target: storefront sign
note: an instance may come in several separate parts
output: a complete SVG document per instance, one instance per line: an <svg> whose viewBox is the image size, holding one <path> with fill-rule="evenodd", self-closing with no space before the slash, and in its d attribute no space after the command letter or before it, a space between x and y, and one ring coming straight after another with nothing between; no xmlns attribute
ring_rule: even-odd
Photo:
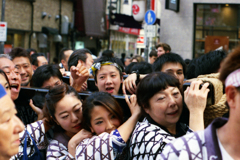
<svg viewBox="0 0 240 160"><path fill-rule="evenodd" d="M166 0L165 5L165 9L167 9L172 10L176 12L179 12L179 6L180 0Z"/></svg>
<svg viewBox="0 0 240 160"><path fill-rule="evenodd" d="M128 28L123 27L119 27L118 31L121 32L134 35L139 35L140 33L140 29Z"/></svg>
<svg viewBox="0 0 240 160"><path fill-rule="evenodd" d="M144 44L144 36L139 36L137 40L137 44Z"/></svg>
<svg viewBox="0 0 240 160"><path fill-rule="evenodd" d="M146 8L145 5L146 2L143 0L141 1L133 1L132 8L133 17L136 21L140 22L144 20L145 8Z"/></svg>
<svg viewBox="0 0 240 160"><path fill-rule="evenodd" d="M5 42L7 39L7 22L0 22L0 40L1 42Z"/></svg>

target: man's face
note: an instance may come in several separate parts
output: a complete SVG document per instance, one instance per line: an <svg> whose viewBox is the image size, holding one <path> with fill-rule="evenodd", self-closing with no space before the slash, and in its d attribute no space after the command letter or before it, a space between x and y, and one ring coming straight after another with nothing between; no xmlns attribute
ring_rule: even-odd
<svg viewBox="0 0 240 160"><path fill-rule="evenodd" d="M63 84L62 83L62 81L57 77L51 77L51 78L45 81L44 82L42 86L41 87L41 88L45 88L48 89L55 86Z"/></svg>
<svg viewBox="0 0 240 160"><path fill-rule="evenodd" d="M164 47L158 47L157 50L158 57L161 56L161 55L166 53L164 49L162 48Z"/></svg>
<svg viewBox="0 0 240 160"><path fill-rule="evenodd" d="M73 52L73 50L68 50L64 52L64 54L65 58L61 60L61 62L63 65L66 71L68 71L68 61L70 56Z"/></svg>
<svg viewBox="0 0 240 160"><path fill-rule="evenodd" d="M88 69L92 66L93 62L94 62L92 57L90 53L86 53L87 57L85 64L85 67Z"/></svg>
<svg viewBox="0 0 240 160"><path fill-rule="evenodd" d="M183 68L181 64L177 62L169 62L165 63L162 67L161 71L164 72L174 74L172 75L176 76L177 79L179 79L180 85L183 86L184 76Z"/></svg>
<svg viewBox="0 0 240 160"><path fill-rule="evenodd" d="M43 56L39 56L37 57L38 63L38 67L42 66L43 65L47 65L48 63L47 59Z"/></svg>
<svg viewBox="0 0 240 160"><path fill-rule="evenodd" d="M125 66L127 66L131 63L131 59L127 58L124 63L125 63Z"/></svg>
<svg viewBox="0 0 240 160"><path fill-rule="evenodd" d="M21 79L21 85L24 86L30 86L30 82L32 77L33 72L31 64L28 58L26 57L17 57L13 59L13 62L16 66L20 73Z"/></svg>
<svg viewBox="0 0 240 160"><path fill-rule="evenodd" d="M149 58L150 64L153 64L157 58L156 56L153 56Z"/></svg>
<svg viewBox="0 0 240 160"><path fill-rule="evenodd" d="M21 78L19 72L14 63L10 60L6 58L0 58L0 69L2 69L4 71L8 78L11 88L11 98L12 100L16 100L18 98L20 90L21 84Z"/></svg>

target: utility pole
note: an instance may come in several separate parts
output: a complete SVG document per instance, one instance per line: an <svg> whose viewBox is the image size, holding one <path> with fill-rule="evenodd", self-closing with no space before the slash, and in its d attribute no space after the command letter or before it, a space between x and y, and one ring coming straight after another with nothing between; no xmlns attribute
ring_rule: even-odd
<svg viewBox="0 0 240 160"><path fill-rule="evenodd" d="M147 37L146 38L146 45L144 51L145 58L146 62L148 62L148 58L149 46L149 39L151 38ZM151 9L150 8L150 0L147 0L147 10ZM145 26L146 28L146 25ZM146 35L145 34L145 36L146 36Z"/></svg>
<svg viewBox="0 0 240 160"><path fill-rule="evenodd" d="M1 17L1 21L4 22L5 14L5 0L2 0L2 10ZM0 42L0 54L4 54L4 42Z"/></svg>
<svg viewBox="0 0 240 160"><path fill-rule="evenodd" d="M108 33L108 49L110 49L110 41L111 41L110 37L111 33L110 26L112 24L110 24L112 13L111 15L112 11L112 0L110 0L110 4L108 8L108 12L109 10L108 15L109 13L108 18L109 22Z"/></svg>

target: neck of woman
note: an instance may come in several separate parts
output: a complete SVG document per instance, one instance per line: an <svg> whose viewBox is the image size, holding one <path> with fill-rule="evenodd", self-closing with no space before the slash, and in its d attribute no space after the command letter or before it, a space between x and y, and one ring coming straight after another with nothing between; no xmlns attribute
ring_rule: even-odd
<svg viewBox="0 0 240 160"><path fill-rule="evenodd" d="M69 132L65 131L65 134L70 138L71 138L76 134Z"/></svg>
<svg viewBox="0 0 240 160"><path fill-rule="evenodd" d="M174 136L176 135L176 124L168 125L167 127L160 124L159 124L152 119L149 115L147 115L147 119L149 122L150 123L158 126L162 129L171 134Z"/></svg>
<svg viewBox="0 0 240 160"><path fill-rule="evenodd" d="M0 160L9 160L11 157L6 156L2 155L0 155Z"/></svg>
<svg viewBox="0 0 240 160"><path fill-rule="evenodd" d="M171 125L165 128L173 135L176 135L177 134L176 131L176 124L172 124L174 125Z"/></svg>

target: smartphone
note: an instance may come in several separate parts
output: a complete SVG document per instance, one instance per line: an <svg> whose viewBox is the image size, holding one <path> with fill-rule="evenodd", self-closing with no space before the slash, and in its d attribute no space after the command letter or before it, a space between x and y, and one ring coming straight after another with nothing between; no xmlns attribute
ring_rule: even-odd
<svg viewBox="0 0 240 160"><path fill-rule="evenodd" d="M215 104L214 93L214 88L212 84L213 83L208 82L209 84L208 89L210 90L207 97L207 105L211 105ZM184 91L188 88L186 87L190 87L191 82L186 82L188 83L184 83L183 86L183 91ZM199 87L200 90L204 84L203 82Z"/></svg>

